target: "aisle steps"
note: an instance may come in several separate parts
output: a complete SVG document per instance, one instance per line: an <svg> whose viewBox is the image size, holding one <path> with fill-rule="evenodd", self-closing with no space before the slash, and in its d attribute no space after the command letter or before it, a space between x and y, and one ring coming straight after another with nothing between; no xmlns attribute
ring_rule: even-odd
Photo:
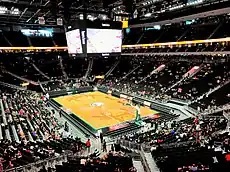
<svg viewBox="0 0 230 172"><path fill-rule="evenodd" d="M133 160L133 165L137 170L137 172L144 172L144 168L141 161L139 161Z"/></svg>
<svg viewBox="0 0 230 172"><path fill-rule="evenodd" d="M151 172L160 172L160 171L155 162L151 154L152 153L144 153L144 155L148 164L149 168L150 168Z"/></svg>

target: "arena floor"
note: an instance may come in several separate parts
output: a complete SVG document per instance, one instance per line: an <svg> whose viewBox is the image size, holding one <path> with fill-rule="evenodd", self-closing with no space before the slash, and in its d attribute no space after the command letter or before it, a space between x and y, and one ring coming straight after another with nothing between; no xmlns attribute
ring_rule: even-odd
<svg viewBox="0 0 230 172"><path fill-rule="evenodd" d="M64 107L64 108L69 110L76 115L82 120L95 129L101 129L107 127L114 126L121 123L135 119L135 113L136 111L134 107L127 105L128 101L121 99L97 91L95 92L91 92L72 95L58 97L53 99L58 103ZM141 116L144 117L154 115L159 112L152 110L148 107L141 107Z"/></svg>

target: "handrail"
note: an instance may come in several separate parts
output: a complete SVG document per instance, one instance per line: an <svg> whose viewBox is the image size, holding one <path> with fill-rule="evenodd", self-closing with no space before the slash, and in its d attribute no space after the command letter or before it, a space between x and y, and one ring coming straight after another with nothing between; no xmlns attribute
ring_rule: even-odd
<svg viewBox="0 0 230 172"><path fill-rule="evenodd" d="M130 141L120 139L115 142L119 143L121 145L130 149L133 149L139 152L141 159L142 164L144 168L145 172L151 172L150 168L144 155L144 151L145 152L141 144L135 143L130 142ZM149 149L150 151L150 146Z"/></svg>
<svg viewBox="0 0 230 172"><path fill-rule="evenodd" d="M22 87L8 83L7 83L0 81L0 85L10 88L18 90L23 90L24 91L28 89L26 87Z"/></svg>
<svg viewBox="0 0 230 172"><path fill-rule="evenodd" d="M33 68L47 79L50 80L50 77L48 76L43 72L32 62L31 65L32 63Z"/></svg>
<svg viewBox="0 0 230 172"><path fill-rule="evenodd" d="M51 166L55 166L58 162L62 161L66 161L67 160L67 156L69 155L66 154L61 156L55 157L54 157L44 160L33 163L23 166L12 168L5 170L3 171L5 172L9 172L26 171L30 171L37 172L45 165Z"/></svg>
<svg viewBox="0 0 230 172"><path fill-rule="evenodd" d="M63 64L63 60L61 56L57 56L59 57L59 63L61 67L62 73L65 78L68 79L68 76L66 72L65 71L64 65Z"/></svg>
<svg viewBox="0 0 230 172"><path fill-rule="evenodd" d="M225 105L216 107L217 108L208 109L202 112L201 115L207 115L216 113L227 110L230 110L230 103L226 104Z"/></svg>
<svg viewBox="0 0 230 172"><path fill-rule="evenodd" d="M140 155L142 162L145 172L151 172L151 170L144 155L144 151L142 147L141 148Z"/></svg>
<svg viewBox="0 0 230 172"><path fill-rule="evenodd" d="M4 71L3 72L8 74L18 79L29 83L33 85L38 85L38 83L29 79L19 76L16 74L6 70Z"/></svg>

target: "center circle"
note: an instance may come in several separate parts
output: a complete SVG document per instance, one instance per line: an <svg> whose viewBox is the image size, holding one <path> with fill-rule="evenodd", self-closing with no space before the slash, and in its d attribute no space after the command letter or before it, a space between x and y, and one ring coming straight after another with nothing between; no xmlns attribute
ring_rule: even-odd
<svg viewBox="0 0 230 172"><path fill-rule="evenodd" d="M100 102L94 102L96 103L92 103L91 106L94 107L99 107L104 105L104 103Z"/></svg>

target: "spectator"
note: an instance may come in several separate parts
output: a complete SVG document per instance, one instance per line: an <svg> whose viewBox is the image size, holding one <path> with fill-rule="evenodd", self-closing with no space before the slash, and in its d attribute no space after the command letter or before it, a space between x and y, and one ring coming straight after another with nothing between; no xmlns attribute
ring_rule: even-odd
<svg viewBox="0 0 230 172"><path fill-rule="evenodd" d="M103 152L107 152L107 147L105 139L103 142Z"/></svg>
<svg viewBox="0 0 230 172"><path fill-rule="evenodd" d="M86 142L86 146L88 153L90 153L91 143L89 138Z"/></svg>
<svg viewBox="0 0 230 172"><path fill-rule="evenodd" d="M101 145L103 142L103 135L104 134L100 133L100 137Z"/></svg>

